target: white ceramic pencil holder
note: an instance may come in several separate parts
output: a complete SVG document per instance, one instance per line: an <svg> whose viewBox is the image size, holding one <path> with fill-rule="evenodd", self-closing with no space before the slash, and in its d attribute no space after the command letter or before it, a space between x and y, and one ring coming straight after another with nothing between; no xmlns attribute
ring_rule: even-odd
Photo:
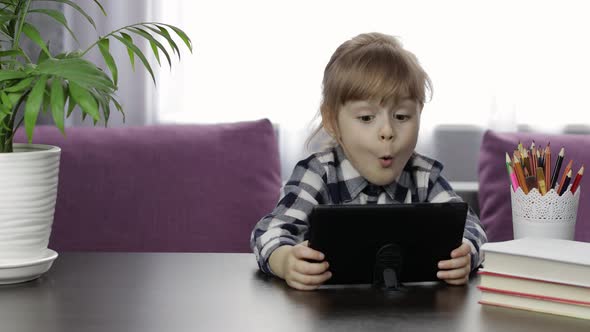
<svg viewBox="0 0 590 332"><path fill-rule="evenodd" d="M514 192L510 187L511 197L514 238L532 237L551 238L573 240L574 236L581 187L578 187L574 194L570 191L569 187L561 197L553 188L543 196L535 187L526 195L520 187Z"/></svg>

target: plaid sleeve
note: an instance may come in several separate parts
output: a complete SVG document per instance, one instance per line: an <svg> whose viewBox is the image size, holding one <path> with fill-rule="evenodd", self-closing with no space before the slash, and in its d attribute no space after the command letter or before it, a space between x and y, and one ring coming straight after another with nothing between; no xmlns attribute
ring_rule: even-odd
<svg viewBox="0 0 590 332"><path fill-rule="evenodd" d="M273 274L269 265L268 260L273 251L277 248L284 245L295 245L304 241L308 228L308 218L314 206L322 202L322 196L327 193L326 172L321 163L312 155L309 159L300 161L296 166L290 178L281 191L279 202L272 212L261 219L255 226L251 234L250 244L261 270L266 273Z"/></svg>
<svg viewBox="0 0 590 332"><path fill-rule="evenodd" d="M479 219L470 206L467 215L463 237L465 242L469 244L471 248L471 269L474 270L478 268L483 261L483 255L480 255L480 249L483 244L487 242L487 237ZM439 174L432 173L429 182L429 190L427 200L429 202L463 202L462 198L455 193L446 179Z"/></svg>

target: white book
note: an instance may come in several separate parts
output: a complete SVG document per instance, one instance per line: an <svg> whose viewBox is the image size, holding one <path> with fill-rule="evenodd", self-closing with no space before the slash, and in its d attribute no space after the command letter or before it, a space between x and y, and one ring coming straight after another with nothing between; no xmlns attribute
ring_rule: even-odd
<svg viewBox="0 0 590 332"><path fill-rule="evenodd" d="M590 305L590 287L577 286L563 283L551 282L540 280L492 272L485 270L479 270L478 272L480 279L478 288L484 291L494 291L509 292L517 295L542 297L548 300L561 301L568 301L582 305Z"/></svg>
<svg viewBox="0 0 590 332"><path fill-rule="evenodd" d="M540 298L523 296L519 296L503 292L482 291L479 303L487 305L491 305L509 308L526 310L544 313L560 315L585 319L590 319L590 305L582 305L570 303L566 301L551 301Z"/></svg>
<svg viewBox="0 0 590 332"><path fill-rule="evenodd" d="M586 287L590 287L590 243L558 239L538 238L523 238L509 241L485 243L482 247L485 259L483 265L486 271L527 278Z"/></svg>

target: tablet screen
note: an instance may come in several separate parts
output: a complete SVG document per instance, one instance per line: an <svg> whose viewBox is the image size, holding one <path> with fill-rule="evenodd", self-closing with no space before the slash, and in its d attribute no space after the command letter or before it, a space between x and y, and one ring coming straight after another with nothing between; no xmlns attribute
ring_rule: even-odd
<svg viewBox="0 0 590 332"><path fill-rule="evenodd" d="M323 253L329 263L332 276L325 284L371 284L382 271L382 266L394 264L398 282L436 281L437 265L440 260L450 259L450 252L461 245L467 210L467 204L463 202L450 203L426 203L367 205L317 205L310 215L309 246Z"/></svg>

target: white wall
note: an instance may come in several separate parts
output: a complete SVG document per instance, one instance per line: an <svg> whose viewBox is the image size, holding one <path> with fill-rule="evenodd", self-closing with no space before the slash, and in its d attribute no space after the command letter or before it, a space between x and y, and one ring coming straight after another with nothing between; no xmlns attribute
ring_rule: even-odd
<svg viewBox="0 0 590 332"><path fill-rule="evenodd" d="M319 105L323 69L333 51L342 42L362 32L377 31L399 36L406 47L416 54L431 77L434 85L434 99L424 108L418 152L438 154L432 139L436 126L462 124L515 131L517 123L546 132L558 132L570 123L590 124L590 100L586 97L589 89L590 61L588 6L583 0L518 0L475 1L461 0L381 0L321 0L282 1L260 0L241 1L237 0L151 0L157 5L153 13L156 19L179 26L189 32L195 47L194 55L184 57L170 72L166 69L161 73L157 94L157 121L165 123L209 123L268 118L281 127L281 148L283 159L283 173L289 173L294 163L306 154L302 144L308 133L308 126Z"/></svg>

